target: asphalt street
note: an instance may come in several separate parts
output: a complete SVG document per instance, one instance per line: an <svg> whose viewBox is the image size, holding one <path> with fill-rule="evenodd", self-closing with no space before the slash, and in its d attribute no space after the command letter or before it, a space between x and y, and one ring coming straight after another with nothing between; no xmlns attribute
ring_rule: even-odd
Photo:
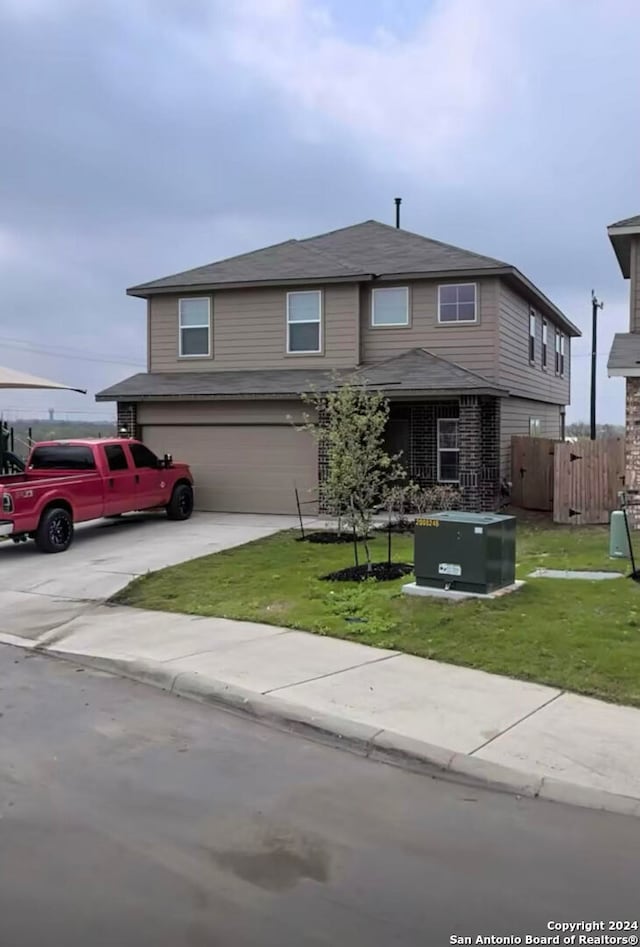
<svg viewBox="0 0 640 947"><path fill-rule="evenodd" d="M68 947L276 947L382 947L450 944L452 936L549 934L547 922L639 918L640 820L503 795L410 773L136 684L0 645L0 944L4 947L33 947L56 943Z"/></svg>

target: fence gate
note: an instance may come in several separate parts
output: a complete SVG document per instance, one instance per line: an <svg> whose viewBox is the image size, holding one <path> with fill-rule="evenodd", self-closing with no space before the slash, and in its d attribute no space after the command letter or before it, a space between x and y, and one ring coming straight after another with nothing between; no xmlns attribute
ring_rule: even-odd
<svg viewBox="0 0 640 947"><path fill-rule="evenodd" d="M625 453L624 438L609 438L595 441L581 440L571 443L556 443L555 448L553 479L553 522L582 525L608 522L610 512L618 507L617 493L624 487Z"/></svg>
<svg viewBox="0 0 640 947"><path fill-rule="evenodd" d="M512 436L512 503L516 506L526 509L545 511L552 511L554 502L554 448L558 442L552 439L539 437Z"/></svg>

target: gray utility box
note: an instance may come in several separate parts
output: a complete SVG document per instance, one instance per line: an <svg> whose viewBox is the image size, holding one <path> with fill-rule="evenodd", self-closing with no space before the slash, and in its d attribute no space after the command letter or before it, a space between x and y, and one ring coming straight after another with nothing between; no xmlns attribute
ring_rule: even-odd
<svg viewBox="0 0 640 947"><path fill-rule="evenodd" d="M447 511L416 519L414 556L416 585L485 594L512 585L515 581L515 551L516 521L514 516Z"/></svg>

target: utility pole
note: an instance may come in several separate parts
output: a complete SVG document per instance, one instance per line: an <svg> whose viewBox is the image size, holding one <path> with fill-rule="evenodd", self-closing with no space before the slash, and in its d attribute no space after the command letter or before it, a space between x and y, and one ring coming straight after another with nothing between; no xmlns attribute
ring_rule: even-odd
<svg viewBox="0 0 640 947"><path fill-rule="evenodd" d="M603 309L604 303L598 300L592 289L592 338L591 361L591 382L590 405L590 440L596 440L596 367L597 345L597 313L598 309Z"/></svg>

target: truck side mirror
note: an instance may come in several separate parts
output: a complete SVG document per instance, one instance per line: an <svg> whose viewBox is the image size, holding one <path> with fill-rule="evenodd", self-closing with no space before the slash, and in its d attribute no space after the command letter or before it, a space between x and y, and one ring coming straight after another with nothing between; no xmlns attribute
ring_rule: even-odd
<svg viewBox="0 0 640 947"><path fill-rule="evenodd" d="M166 468L171 468L173 459L171 454L165 453L163 459L163 466Z"/></svg>

